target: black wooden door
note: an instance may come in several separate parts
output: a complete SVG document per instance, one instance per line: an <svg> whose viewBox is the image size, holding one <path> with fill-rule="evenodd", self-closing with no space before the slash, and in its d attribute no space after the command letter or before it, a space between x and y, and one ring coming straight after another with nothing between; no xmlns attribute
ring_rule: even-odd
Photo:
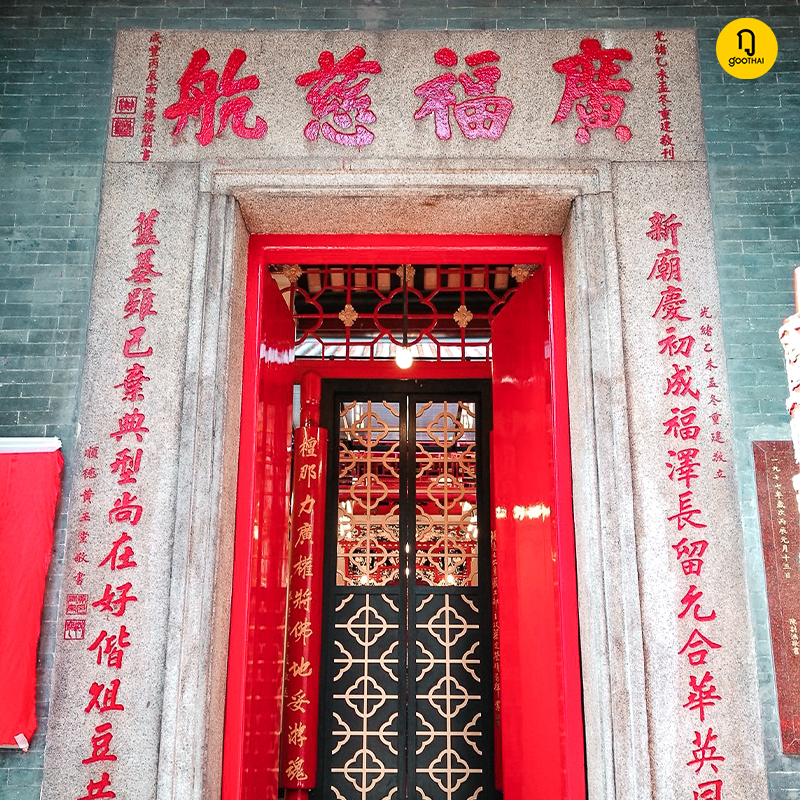
<svg viewBox="0 0 800 800"><path fill-rule="evenodd" d="M399 390L399 384L330 388L325 393L331 437L328 533L326 556L326 641L323 653L322 726L318 798L341 800L483 800L494 796L493 777L489 508L485 463L488 447L488 395L451 381L445 393L440 385L408 382L414 389Z"/></svg>

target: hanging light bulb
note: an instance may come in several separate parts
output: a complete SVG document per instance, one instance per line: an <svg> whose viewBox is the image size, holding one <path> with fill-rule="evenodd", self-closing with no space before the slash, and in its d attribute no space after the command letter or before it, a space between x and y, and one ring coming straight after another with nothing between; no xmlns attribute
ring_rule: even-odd
<svg viewBox="0 0 800 800"><path fill-rule="evenodd" d="M410 368L413 362L413 356L408 344L408 300L407 271L408 265L402 265L403 279L403 346L396 349L396 363L399 368L404 370Z"/></svg>
<svg viewBox="0 0 800 800"><path fill-rule="evenodd" d="M413 362L413 356L410 349L406 347L401 347L396 349L396 363L399 368L404 370L410 368Z"/></svg>

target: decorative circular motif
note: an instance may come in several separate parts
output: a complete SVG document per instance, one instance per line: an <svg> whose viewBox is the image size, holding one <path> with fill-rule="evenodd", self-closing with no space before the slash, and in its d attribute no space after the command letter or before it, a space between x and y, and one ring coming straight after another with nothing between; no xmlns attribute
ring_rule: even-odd
<svg viewBox="0 0 800 800"><path fill-rule="evenodd" d="M443 718L452 719L466 706L470 699L467 689L452 677L443 675L431 690L427 698L430 703Z"/></svg>
<svg viewBox="0 0 800 800"><path fill-rule="evenodd" d="M364 794L368 792L383 778L387 771L385 765L376 758L372 752L366 749L360 749L345 765L343 772L344 775L357 791Z"/></svg>
<svg viewBox="0 0 800 800"><path fill-rule="evenodd" d="M386 620L372 607L364 605L347 621L345 628L361 647L369 647L375 644L388 628Z"/></svg>
<svg viewBox="0 0 800 800"><path fill-rule="evenodd" d="M455 751L449 748L443 750L431 764L429 772L430 776L443 792L450 796L466 781L470 773L476 771L471 769L465 760Z"/></svg>
<svg viewBox="0 0 800 800"><path fill-rule="evenodd" d="M436 640L444 647L451 647L467 632L468 626L467 621L448 605L440 607L426 626Z"/></svg>
<svg viewBox="0 0 800 800"><path fill-rule="evenodd" d="M370 676L361 676L348 687L343 696L345 701L353 710L358 717L365 720L370 718L374 713L386 703L388 696L382 687Z"/></svg>

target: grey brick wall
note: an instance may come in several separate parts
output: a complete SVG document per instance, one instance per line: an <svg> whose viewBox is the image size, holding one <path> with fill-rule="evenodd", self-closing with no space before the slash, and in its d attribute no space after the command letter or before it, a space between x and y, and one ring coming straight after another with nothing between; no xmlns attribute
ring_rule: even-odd
<svg viewBox="0 0 800 800"><path fill-rule="evenodd" d="M798 222L800 215L800 6L796 0L722 2L674 0L531 0L527 2L463 0L227 0L147 0L124 2L80 0L0 0L0 435L58 435L64 440L66 492L75 465L74 448L78 393L101 181L114 35L119 27L241 29L490 29L632 27L696 27L699 41L704 112L741 494L765 714L765 741L773 800L800 799L800 761L781 756L771 665L750 445L753 438L788 438L782 356L775 333L783 317L792 311L791 268L800 261ZM40 794L42 757L62 560L65 513L61 510L44 616L40 655L39 709L41 724L30 753L0 752L0 799L33 800ZM779 43L778 61L766 77L742 82L725 74L716 61L714 44L721 27L740 16L758 16L773 28Z"/></svg>

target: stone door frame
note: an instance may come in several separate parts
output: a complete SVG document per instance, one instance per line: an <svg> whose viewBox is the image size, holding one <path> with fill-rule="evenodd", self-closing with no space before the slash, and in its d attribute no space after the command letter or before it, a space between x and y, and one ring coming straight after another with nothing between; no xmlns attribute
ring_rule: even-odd
<svg viewBox="0 0 800 800"><path fill-rule="evenodd" d="M573 169L514 160L493 162L485 172L457 163L404 165L359 163L358 170L307 172L302 165L200 165L181 424L181 437L157 793L158 800L219 798L236 497L247 242L250 233L354 233L393 230L410 233L464 233L463 220L471 218L479 233L559 233L563 236L570 426L588 795L595 798L644 797L651 794L649 740L625 372L611 165L595 163Z"/></svg>

